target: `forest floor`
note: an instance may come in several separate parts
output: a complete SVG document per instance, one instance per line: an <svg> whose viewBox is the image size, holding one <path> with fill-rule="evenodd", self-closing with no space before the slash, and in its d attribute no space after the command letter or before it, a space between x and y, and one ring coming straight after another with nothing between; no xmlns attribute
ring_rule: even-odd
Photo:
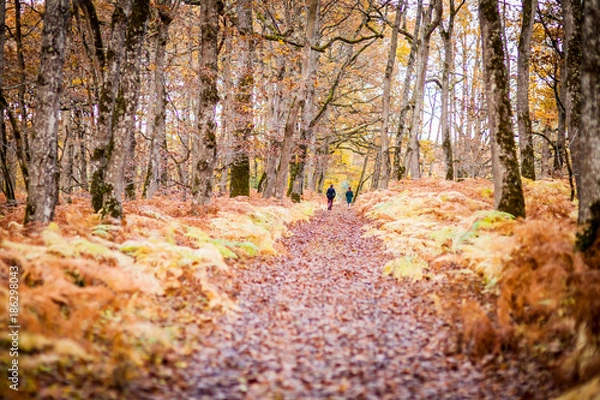
<svg viewBox="0 0 600 400"><path fill-rule="evenodd" d="M173 368L171 377L166 380L132 388L134 397L142 399L375 399L550 398L557 394L550 372L530 357L513 355L489 356L479 360L470 358L457 346L456 333L439 311L443 304L458 299L488 297L478 277L453 274L461 267L449 265L442 271L448 279L398 280L382 274L382 266L393 257L386 253L380 239L364 235L369 220L337 203L333 211L319 210L309 221L293 224L289 235L280 241L286 250L278 256L258 257L237 264L235 276L227 284L228 290L237 301L238 308L203 326L196 339L199 345L184 368ZM455 275L461 275L461 279L450 279Z"/></svg>

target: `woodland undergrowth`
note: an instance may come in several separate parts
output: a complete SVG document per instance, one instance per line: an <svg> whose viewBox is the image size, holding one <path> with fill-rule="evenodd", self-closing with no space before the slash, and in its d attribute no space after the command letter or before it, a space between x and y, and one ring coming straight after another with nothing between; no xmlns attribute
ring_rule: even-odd
<svg viewBox="0 0 600 400"><path fill-rule="evenodd" d="M78 398L84 394L89 398L116 398L133 382L143 380L145 374L166 369L146 367L172 363L184 368L185 356L193 353L198 341L194 339L203 323L236 307L224 286L234 271L230 268L231 260L279 253L277 240L287 233L286 225L309 217L315 208L315 202L296 204L286 201L264 200L255 195L233 199L217 198L208 206L189 213L191 204L164 197L126 203L123 223L102 219L91 211L89 196L81 194L70 197L71 203L58 206L55 221L43 229L22 226L24 206L3 210L0 222L0 302L8 305L9 266L17 266L19 271L19 338L20 398L28 394L41 398ZM9 332L3 331L0 335L0 367L6 370L9 361ZM17 395L4 380L0 385L0 397L7 398ZM0 309L0 323L4 330L9 324L6 306Z"/></svg>
<svg viewBox="0 0 600 400"><path fill-rule="evenodd" d="M596 243L594 252L585 255L575 251L577 205L569 199L570 190L567 182L556 180L524 181L527 220L515 219L511 215L493 210L493 190L490 181L469 179L459 182L423 179L416 181L407 180L393 184L389 190L364 194L357 202L357 209L371 219L372 223L366 234L376 236L383 240L386 248L395 258L384 267L384 273L416 284L424 280L441 282L451 293L428 293L436 310L453 327L454 336L450 338L446 352L464 352L479 363L494 363L502 369L504 356L515 353L522 359L536 358L556 372L556 379L567 387L587 381L588 386L566 394L564 398L586 398L585 394L600 392L600 250L600 243ZM474 287L478 293L474 297L460 287Z"/></svg>

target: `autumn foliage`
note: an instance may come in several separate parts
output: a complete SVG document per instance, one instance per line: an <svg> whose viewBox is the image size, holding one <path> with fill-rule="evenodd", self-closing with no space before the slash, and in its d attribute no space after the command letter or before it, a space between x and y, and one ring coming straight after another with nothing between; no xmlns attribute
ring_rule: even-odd
<svg viewBox="0 0 600 400"><path fill-rule="evenodd" d="M451 282L441 291L430 294L439 313L456 328L449 347L463 351L477 360L514 352L537 358L553 368L559 380L571 383L585 381L598 374L600 367L599 327L600 315L600 273L597 262L575 251L576 223L576 206L569 198L569 187L566 181L526 181L524 186L528 219L515 220L512 216L492 210L492 190L489 181L468 179L459 183L433 180L401 181L385 192L374 192L363 195L358 204L360 210L372 219L372 225L368 232L384 240L387 250L397 258L384 267L384 272L401 279ZM463 285L471 285L484 280L477 297L458 289Z"/></svg>
<svg viewBox="0 0 600 400"><path fill-rule="evenodd" d="M234 199L216 198L211 205L193 209L189 203L163 197L126 203L125 218L121 223L93 214L86 194L72 196L72 202L58 207L56 221L45 228L22 226L23 206L5 210L0 225L0 297L7 302L8 266L19 266L20 313L23 392L40 397L69 398L73 394L112 399L144 382L170 378L164 365L186 370L186 358L199 350L198 334L205 323L218 321L220 315L237 308L231 278L238 268L246 268L248 258L286 253L278 240L288 233L288 224L308 218L322 199L308 192L304 203L260 199L256 195ZM395 182L389 190L361 194L354 208L371 219L363 234L382 239L390 261L380 267L383 274L393 276L451 328L436 333L439 350L449 357L468 356L472 362L503 368L520 368L521 360L531 360L555 370L557 381L568 385L589 380L593 386L599 367L600 275L593 257L574 252L576 205L569 200L569 186L563 181L525 181L527 221L494 210L491 184L484 180L447 181L424 179ZM1 396L13 395L3 383ZM8 316L5 308L0 316L5 326ZM5 352L0 359L4 366L9 361Z"/></svg>
<svg viewBox="0 0 600 400"><path fill-rule="evenodd" d="M73 203L60 206L54 223L43 229L22 227L23 206L6 211L0 226L0 300L8 304L8 266L18 266L20 275L19 298L20 313L21 393L34 393L41 397L71 398L69 393L87 394L91 398L112 396L148 371L142 367L177 362L197 346L194 337L201 323L236 306L222 287L232 273L229 260L278 253L277 240L287 233L286 225L309 217L315 205L310 202L293 205L287 201L263 200L259 198L216 199L211 206L199 211L201 215L189 214L190 204L165 197L127 203L123 224L112 223L91 212L87 195L73 196ZM0 387L2 396L13 396L17 393L8 389L4 381ZM0 317L5 328L9 325L7 309L3 307ZM3 352L0 361L6 368L9 352ZM3 332L2 341L9 337Z"/></svg>

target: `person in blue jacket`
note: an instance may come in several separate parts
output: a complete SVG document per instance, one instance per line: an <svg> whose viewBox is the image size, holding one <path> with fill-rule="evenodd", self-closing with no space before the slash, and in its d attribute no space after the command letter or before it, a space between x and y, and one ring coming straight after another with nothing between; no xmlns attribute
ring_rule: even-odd
<svg viewBox="0 0 600 400"><path fill-rule="evenodd" d="M328 210L331 210L333 205L333 201L336 196L336 192L333 185L330 185L330 188L327 190L326 195L326 196L328 200Z"/></svg>
<svg viewBox="0 0 600 400"><path fill-rule="evenodd" d="M354 196L354 194L349 186L348 189L345 194L346 199L348 207L349 210Z"/></svg>

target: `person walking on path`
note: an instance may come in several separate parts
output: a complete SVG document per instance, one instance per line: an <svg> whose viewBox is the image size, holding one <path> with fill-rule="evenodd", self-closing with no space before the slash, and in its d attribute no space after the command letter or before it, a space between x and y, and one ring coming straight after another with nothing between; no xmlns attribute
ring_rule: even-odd
<svg viewBox="0 0 600 400"><path fill-rule="evenodd" d="M328 201L328 210L332 210L333 202L333 201L336 196L336 192L333 185L330 185L330 187L327 191L326 194Z"/></svg>
<svg viewBox="0 0 600 400"><path fill-rule="evenodd" d="M354 195L350 187L349 187L345 194L346 199L347 203L348 209L350 209L351 205Z"/></svg>

